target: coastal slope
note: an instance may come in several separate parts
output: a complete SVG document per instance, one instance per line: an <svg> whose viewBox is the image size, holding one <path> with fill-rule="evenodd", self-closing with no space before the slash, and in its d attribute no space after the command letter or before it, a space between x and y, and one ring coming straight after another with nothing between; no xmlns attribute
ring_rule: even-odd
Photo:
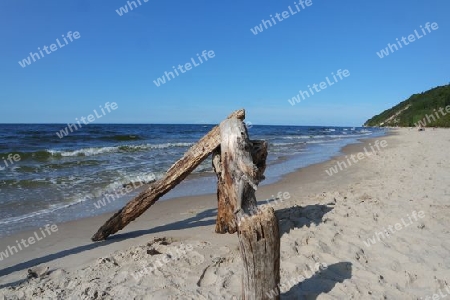
<svg viewBox="0 0 450 300"><path fill-rule="evenodd" d="M384 111L365 122L364 126L380 126L391 127L395 126L406 127L410 127L414 126L421 127L450 127L450 85L443 85L421 93L412 95L409 99L405 100L393 107Z"/></svg>

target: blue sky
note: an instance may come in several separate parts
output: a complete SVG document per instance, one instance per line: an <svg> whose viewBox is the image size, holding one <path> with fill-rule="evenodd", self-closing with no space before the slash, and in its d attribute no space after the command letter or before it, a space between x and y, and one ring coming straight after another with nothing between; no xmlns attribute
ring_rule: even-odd
<svg viewBox="0 0 450 300"><path fill-rule="evenodd" d="M3 45L0 58L0 123L66 123L87 115L107 101L116 101L119 108L101 119L98 123L217 123L236 108L247 109L247 120L255 124L323 125L358 126L371 117L416 93L450 82L450 36L449 1L424 0L334 1L312 0L312 5L256 35L249 31L271 15L294 8L294 1L237 1L164 1L150 0L120 17L115 10L128 3L123 0L39 0L19 0L0 2L0 37ZM348 69L352 75L292 107L287 101L309 85L318 84L339 69ZM159 87L152 82L178 64L185 64L204 50L214 50L215 57ZM438 29L382 59L375 53L403 36L407 36L428 22L438 22ZM49 46L70 31L79 31L81 38L23 68L17 63L45 45Z"/></svg>

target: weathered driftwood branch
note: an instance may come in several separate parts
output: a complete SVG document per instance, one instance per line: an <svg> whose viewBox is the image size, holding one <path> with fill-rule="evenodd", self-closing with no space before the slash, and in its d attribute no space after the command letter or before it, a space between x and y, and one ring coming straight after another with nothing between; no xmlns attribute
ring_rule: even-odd
<svg viewBox="0 0 450 300"><path fill-rule="evenodd" d="M189 149L182 158L175 163L166 173L164 178L154 183L146 190L141 193L127 204L110 218L97 232L92 238L93 241L98 241L106 239L110 235L115 233L123 228L142 214L161 197L173 188L190 174L203 160L207 158L212 151L220 145L220 131L219 126L216 126L198 142ZM242 109L232 113L228 118L236 120L243 120L245 117L245 111Z"/></svg>
<svg viewBox="0 0 450 300"><path fill-rule="evenodd" d="M258 300L273 299L273 295L279 293L280 271L280 242L278 224L273 208L267 207L258 210L256 201L255 192L259 183L263 178L267 153L267 144L262 141L251 142L248 138L246 129L242 121L232 118L221 122L220 127L221 136L220 155L217 149L214 154L213 163L218 179L218 199L219 203L218 220L215 228L224 229L230 231L237 229L244 269L242 281L243 287L243 300ZM269 293L272 289L276 293Z"/></svg>
<svg viewBox="0 0 450 300"><path fill-rule="evenodd" d="M280 242L278 222L272 207L265 206L250 216L243 216L238 220L238 235L240 246L240 250L244 268L242 278L242 300L279 300L280 266Z"/></svg>
<svg viewBox="0 0 450 300"><path fill-rule="evenodd" d="M215 231L218 233L233 233L237 231L237 225L235 221L235 213L239 211L241 213L252 211L256 208L256 202L255 191L260 181L264 178L263 173L265 169L265 160L267 156L267 144L263 141L257 141L251 142L248 138L248 134L245 126L243 122L237 119L231 118L220 123L221 139L221 146L213 154L213 166L218 179L217 193L218 203L218 211Z"/></svg>
<svg viewBox="0 0 450 300"><path fill-rule="evenodd" d="M234 200L228 196L227 189L227 185L222 172L224 168L222 160L221 147L218 147L213 153L213 167L218 179L217 188L218 210L216 222L215 232L222 234L228 233L232 234L237 231L237 225L235 221L235 212L237 208ZM264 179L264 172L266 167L267 149L267 142L258 140L252 141L248 141L247 134L245 131L245 138L247 146L251 148L251 153L252 161L256 168L255 180L254 181L258 183ZM256 200L254 190L250 184L245 185L243 198L247 199L248 203L242 208L248 211L256 208ZM241 126L238 130L242 130Z"/></svg>

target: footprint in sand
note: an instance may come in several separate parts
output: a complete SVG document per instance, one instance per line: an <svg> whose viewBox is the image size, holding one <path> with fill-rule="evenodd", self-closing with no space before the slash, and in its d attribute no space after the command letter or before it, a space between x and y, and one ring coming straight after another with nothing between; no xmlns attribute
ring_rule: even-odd
<svg viewBox="0 0 450 300"><path fill-rule="evenodd" d="M355 254L355 258L359 261L363 263L368 263L368 259L363 249L360 248Z"/></svg>
<svg viewBox="0 0 450 300"><path fill-rule="evenodd" d="M210 265L204 269L202 274L200 277L199 281L197 282L197 286L200 287L208 286L213 284L217 281L218 277L216 274L216 270L214 269L214 265Z"/></svg>

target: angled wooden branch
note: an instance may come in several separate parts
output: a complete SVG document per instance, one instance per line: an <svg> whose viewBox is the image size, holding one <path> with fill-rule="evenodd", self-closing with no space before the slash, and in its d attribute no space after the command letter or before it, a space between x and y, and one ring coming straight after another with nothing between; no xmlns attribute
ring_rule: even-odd
<svg viewBox="0 0 450 300"><path fill-rule="evenodd" d="M145 190L127 204L110 218L97 232L92 238L92 241L98 241L106 239L109 235L113 234L122 229L142 214L162 196L172 189L190 174L202 161L208 157L210 153L220 145L220 131L219 126L215 126L210 132L188 150L183 157L174 164L166 173L164 177L151 185L149 189ZM242 109L232 113L228 118L242 121L245 117L245 111Z"/></svg>

